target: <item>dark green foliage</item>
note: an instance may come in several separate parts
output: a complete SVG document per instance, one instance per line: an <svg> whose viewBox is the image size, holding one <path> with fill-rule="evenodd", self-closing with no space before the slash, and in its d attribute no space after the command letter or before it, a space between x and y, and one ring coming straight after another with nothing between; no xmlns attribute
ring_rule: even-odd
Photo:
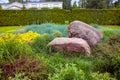
<svg viewBox="0 0 120 80"><path fill-rule="evenodd" d="M53 36L58 37L62 37L62 33L60 31L56 30L54 30L52 34Z"/></svg>
<svg viewBox="0 0 120 80"><path fill-rule="evenodd" d="M71 0L62 0L63 2L63 9L69 10L70 8L71 10Z"/></svg>
<svg viewBox="0 0 120 80"><path fill-rule="evenodd" d="M101 43L93 47L92 48L92 53L96 54L98 57L98 55L104 58L100 61L100 65L99 66L99 61L98 60L96 61L98 66L96 66L96 70L97 68L98 70L103 72L104 71L105 72L106 71L110 73L115 76L118 80L120 80L119 78L120 74L120 66L119 68L120 64L120 34L118 34L120 33L116 34L110 37L106 42L107 43ZM102 64L101 62L102 60Z"/></svg>
<svg viewBox="0 0 120 80"><path fill-rule="evenodd" d="M107 71L108 67L110 63L109 62L110 59L106 57L96 56L93 55L89 57L87 57L83 55L79 54L79 56L75 54L67 55L67 56L62 53L63 52L57 52L59 53L55 53L51 55L50 55L43 53L38 54L35 56L39 56L46 63L49 74L50 72L49 79L52 80L60 80L58 79L63 80L67 80L65 79L70 80L68 79L72 80L71 79L73 80L74 79L78 80L76 79L80 80L79 79L85 80L83 79L88 80L94 80L95 78L93 73L97 72L98 70L100 73L101 74ZM98 75L95 76L99 76L97 79L97 80L101 79L100 80L106 78L104 77L111 78L112 78L111 75L107 76L104 76L102 79L102 76L100 77L99 73Z"/></svg>
<svg viewBox="0 0 120 80"><path fill-rule="evenodd" d="M26 9L25 5L22 5L24 6L20 9L25 10Z"/></svg>
<svg viewBox="0 0 120 80"><path fill-rule="evenodd" d="M2 7L0 5L0 10L2 10Z"/></svg>
<svg viewBox="0 0 120 80"><path fill-rule="evenodd" d="M118 9L120 9L120 1L116 1L114 4L115 6L114 7Z"/></svg>
<svg viewBox="0 0 120 80"><path fill-rule="evenodd" d="M112 46L117 45L118 45L119 48L120 46L120 34L116 34L116 35L111 36L109 40L108 39L108 44Z"/></svg>
<svg viewBox="0 0 120 80"><path fill-rule="evenodd" d="M57 7L55 7L51 10L61 10L61 8Z"/></svg>
<svg viewBox="0 0 120 80"><path fill-rule="evenodd" d="M54 36L46 34L45 36L38 37L33 41L32 45L33 51L37 53L44 52L44 51L49 52L50 46L49 48L48 43L54 39Z"/></svg>
<svg viewBox="0 0 120 80"><path fill-rule="evenodd" d="M112 60L111 65L114 72L112 73L118 78L116 79L120 80L119 76L120 78L120 53L119 51L119 55L116 56L112 58Z"/></svg>
<svg viewBox="0 0 120 80"><path fill-rule="evenodd" d="M105 25L109 24L110 25L120 24L119 20L120 22L120 17L119 19L120 15L115 13L118 13L116 12L120 13L120 11L118 10L106 10L92 9L82 9L80 10L73 10L72 13L72 21L75 20L80 20L84 22L88 23L92 24L90 23Z"/></svg>
<svg viewBox="0 0 120 80"><path fill-rule="evenodd" d="M103 36L102 42L106 42L110 37L116 34L120 33L120 30L115 28L113 28L103 27L96 24L92 24L92 26L96 28L102 32Z"/></svg>
<svg viewBox="0 0 120 80"><path fill-rule="evenodd" d="M72 8L77 8L76 0L73 4Z"/></svg>
<svg viewBox="0 0 120 80"><path fill-rule="evenodd" d="M34 24L38 24L48 22L50 22L64 24L66 20L70 22L75 20L79 20L87 23L91 23L107 25L109 24L110 25L118 25L120 24L119 20L120 22L120 10L101 10L91 9L93 10L89 9L73 9L72 11L70 10L55 9L52 9L48 10L1 10L0 13L0 26L15 25L23 25Z"/></svg>
<svg viewBox="0 0 120 80"><path fill-rule="evenodd" d="M119 51L120 47L120 34L119 33L117 34L112 36L104 43L100 43L96 45L91 48L93 53L97 55L106 56L112 56L110 57L117 55Z"/></svg>
<svg viewBox="0 0 120 80"><path fill-rule="evenodd" d="M102 38L103 42L107 41L110 37L118 33L114 32L116 31L110 30L104 30L102 31L103 35L103 40Z"/></svg>
<svg viewBox="0 0 120 80"><path fill-rule="evenodd" d="M40 9L42 10L49 10L51 9L47 7L43 7L43 8Z"/></svg>

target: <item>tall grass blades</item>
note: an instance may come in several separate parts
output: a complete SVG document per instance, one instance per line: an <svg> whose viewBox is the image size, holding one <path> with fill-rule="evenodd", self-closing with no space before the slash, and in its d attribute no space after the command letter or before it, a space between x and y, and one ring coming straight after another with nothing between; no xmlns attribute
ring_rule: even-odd
<svg viewBox="0 0 120 80"><path fill-rule="evenodd" d="M19 41L14 38L10 38L12 39L5 39L0 42L0 60L8 60L9 61L13 60L14 57L20 55L29 54L27 53L32 53L32 49L31 51L30 45L29 47L27 44L19 42Z"/></svg>

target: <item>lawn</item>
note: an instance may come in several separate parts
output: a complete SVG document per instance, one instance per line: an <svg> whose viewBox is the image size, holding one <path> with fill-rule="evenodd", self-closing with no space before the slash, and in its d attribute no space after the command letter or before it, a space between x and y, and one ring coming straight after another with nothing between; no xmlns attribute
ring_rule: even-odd
<svg viewBox="0 0 120 80"><path fill-rule="evenodd" d="M120 25L102 25L105 27L115 29L120 29Z"/></svg>
<svg viewBox="0 0 120 80"><path fill-rule="evenodd" d="M4 33L8 32L12 32L16 30L24 28L26 26L1 26L0 29L0 33L6 32Z"/></svg>

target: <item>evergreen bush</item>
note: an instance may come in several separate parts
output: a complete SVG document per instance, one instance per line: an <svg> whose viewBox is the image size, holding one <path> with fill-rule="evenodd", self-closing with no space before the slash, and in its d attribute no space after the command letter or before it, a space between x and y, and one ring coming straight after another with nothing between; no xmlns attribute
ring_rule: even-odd
<svg viewBox="0 0 120 80"><path fill-rule="evenodd" d="M51 9L43 10L45 9L38 10L34 9L36 10L0 10L0 18L1 16L0 22L0 26L5 26L9 25L10 26L15 25L13 26L18 25L23 25L34 24L38 24L47 22L51 22L55 23L64 24L66 20L70 22L75 20L79 20L87 23L92 23L106 25L120 25L120 10L107 10L91 9L77 9L69 10L55 9Z"/></svg>

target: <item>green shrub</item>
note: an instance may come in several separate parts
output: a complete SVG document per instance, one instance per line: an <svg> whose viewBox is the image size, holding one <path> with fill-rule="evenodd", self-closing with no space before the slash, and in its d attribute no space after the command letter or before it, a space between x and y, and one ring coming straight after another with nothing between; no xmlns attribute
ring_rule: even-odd
<svg viewBox="0 0 120 80"><path fill-rule="evenodd" d="M119 75L120 77L120 54L118 54L118 55L112 58L112 60L111 65L113 70L112 71L114 72L112 72L116 77L118 80L120 80ZM119 48L119 50L120 50L120 49Z"/></svg>
<svg viewBox="0 0 120 80"><path fill-rule="evenodd" d="M69 22L76 20L78 20L91 24L91 23L105 25L118 25L120 24L119 20L120 22L120 10L106 10L90 9L78 9L70 11L71 10L61 10L63 9L59 10L49 9L45 10L41 9L43 10L39 10L33 9L35 10L0 10L0 26L21 25L38 24L44 23L46 22L50 22L55 23L64 24L66 20L69 20ZM116 14L117 13L119 14Z"/></svg>
<svg viewBox="0 0 120 80"><path fill-rule="evenodd" d="M49 80L84 80L85 79L85 75L83 74L85 74L83 70L80 69L80 70L77 69L75 64L71 64L73 63L69 64L65 64L65 65L64 67L61 63L60 68L61 69L56 69L55 75L54 73L53 75L49 77Z"/></svg>
<svg viewBox="0 0 120 80"><path fill-rule="evenodd" d="M111 25L115 24L119 24L120 23L116 20L119 20L119 15L113 16L115 15L117 11L119 12L119 10L102 10L96 9L97 10L93 9L89 10L91 9L82 9L80 10L73 10L72 13L73 14L72 17L72 21L75 20L80 20L87 23L92 23L104 25L108 24Z"/></svg>
<svg viewBox="0 0 120 80"><path fill-rule="evenodd" d="M103 42L107 41L110 37L116 34L116 32L112 30L104 30L102 31L103 35L103 40L102 38Z"/></svg>
<svg viewBox="0 0 120 80"><path fill-rule="evenodd" d="M108 39L108 44L112 46L117 45L119 46L120 44L120 34L116 34L116 35L111 36L109 40Z"/></svg>
<svg viewBox="0 0 120 80"><path fill-rule="evenodd" d="M24 6L20 9L25 10L26 9L25 5L22 5Z"/></svg>
<svg viewBox="0 0 120 80"><path fill-rule="evenodd" d="M51 10L61 10L61 8L57 7L55 7Z"/></svg>
<svg viewBox="0 0 120 80"><path fill-rule="evenodd" d="M109 32L105 31L107 32L103 34L105 35L104 38L107 37L108 39L104 42L106 43L100 43L96 45L91 47L93 54L100 55L101 55L104 56L102 55L107 56L114 56L118 54L120 47L119 49L120 45L120 36L119 32L118 34L111 31L107 31ZM114 34L114 35L113 36L113 34Z"/></svg>
<svg viewBox="0 0 120 80"><path fill-rule="evenodd" d="M92 73L91 77L92 75L92 79L90 80L118 80L116 78L112 78L109 73L105 72L107 73L101 73L95 72L97 73Z"/></svg>
<svg viewBox="0 0 120 80"><path fill-rule="evenodd" d="M38 8L34 7L30 8L28 9L30 10L38 10Z"/></svg>
<svg viewBox="0 0 120 80"><path fill-rule="evenodd" d="M111 46L106 43L100 43L96 45L91 47L91 50L94 55L101 56L113 56L114 54L111 50Z"/></svg>
<svg viewBox="0 0 120 80"><path fill-rule="evenodd" d="M56 30L54 31L53 31L52 35L56 37L62 37L62 33L60 31Z"/></svg>
<svg viewBox="0 0 120 80"><path fill-rule="evenodd" d="M66 23L68 26L69 22L70 21L65 21L65 25Z"/></svg>
<svg viewBox="0 0 120 80"><path fill-rule="evenodd" d="M96 56L96 59L94 56L95 59L92 60L92 64L94 64L93 68L94 66L93 71L97 72L95 71L103 72L101 73L108 71L110 64L110 58L106 56Z"/></svg>
<svg viewBox="0 0 120 80"><path fill-rule="evenodd" d="M36 53L47 52L49 50L48 45L48 43L54 39L54 36L50 35L47 34L47 35L41 37L37 37L33 42L32 45L33 51L38 52Z"/></svg>
<svg viewBox="0 0 120 80"><path fill-rule="evenodd" d="M43 8L40 9L42 10L49 10L51 9L47 7L43 7Z"/></svg>

